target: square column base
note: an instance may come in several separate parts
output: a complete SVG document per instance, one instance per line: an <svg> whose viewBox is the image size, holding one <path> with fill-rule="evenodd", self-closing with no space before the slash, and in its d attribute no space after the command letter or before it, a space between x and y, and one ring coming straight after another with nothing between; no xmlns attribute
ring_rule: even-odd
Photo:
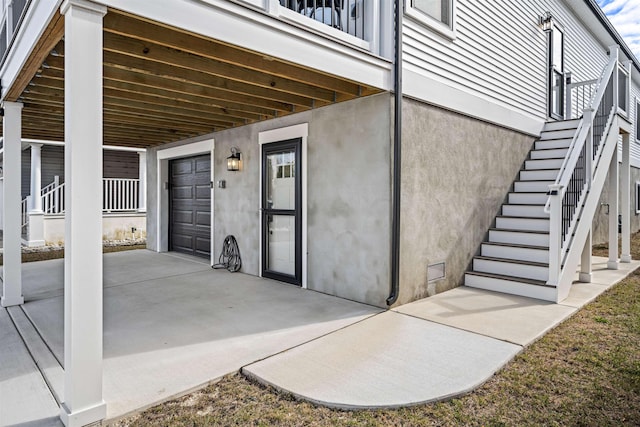
<svg viewBox="0 0 640 427"><path fill-rule="evenodd" d="M0 300L0 305L3 307L7 307L21 305L24 303L24 299L22 296L18 297L5 297L3 296Z"/></svg>
<svg viewBox="0 0 640 427"><path fill-rule="evenodd" d="M625 263L629 263L633 260L632 259L631 255L622 255L620 259L620 262Z"/></svg>
<svg viewBox="0 0 640 427"><path fill-rule="evenodd" d="M619 265L617 261L608 261L607 264L607 269L616 270L618 270L619 269Z"/></svg>
<svg viewBox="0 0 640 427"><path fill-rule="evenodd" d="M106 404L103 400L101 403L74 413L70 413L64 402L60 407L60 419L66 427L79 427L84 426L98 422L106 418Z"/></svg>
<svg viewBox="0 0 640 427"><path fill-rule="evenodd" d="M591 283L592 279L592 274L590 273L579 272L579 282L586 283Z"/></svg>

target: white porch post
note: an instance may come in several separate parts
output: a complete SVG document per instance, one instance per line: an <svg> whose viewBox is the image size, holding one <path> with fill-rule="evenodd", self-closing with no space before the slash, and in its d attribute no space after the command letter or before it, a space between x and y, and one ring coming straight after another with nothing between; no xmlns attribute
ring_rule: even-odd
<svg viewBox="0 0 640 427"><path fill-rule="evenodd" d="M618 216L619 208L618 204L619 180L619 170L617 150L613 153L609 170L610 175L609 190L609 259L607 265L607 269L618 269Z"/></svg>
<svg viewBox="0 0 640 427"><path fill-rule="evenodd" d="M60 9L65 18L65 208L64 358L65 382L63 402L61 406L61 418L66 426L82 426L102 420L106 415L106 406L102 396L103 322L102 208L103 108L102 90L103 18L107 11L105 7L86 0L65 0Z"/></svg>
<svg viewBox="0 0 640 427"><path fill-rule="evenodd" d="M146 151L141 151L143 152L138 152L139 158L139 199L138 212L146 212L146 201L147 181L146 177L147 173L146 158Z"/></svg>
<svg viewBox="0 0 640 427"><path fill-rule="evenodd" d="M629 142L630 138L629 134L626 133L622 135L622 160L621 183L621 203L620 208L622 217L621 220L621 238L622 242L620 262L627 263L631 263L630 244L630 194L631 190L630 181L630 146Z"/></svg>
<svg viewBox="0 0 640 427"><path fill-rule="evenodd" d="M579 282L590 283L592 278L592 230L590 229L587 236L583 250L581 256L581 260L579 278Z"/></svg>
<svg viewBox="0 0 640 427"><path fill-rule="evenodd" d="M21 200L21 115L23 104L5 101L3 105L4 111L3 125L4 141L3 170L4 182L3 195L4 199L2 207L3 211L4 228L3 232L4 260L2 269L3 289L1 304L4 307L23 304L24 300L22 293L21 270L21 231L22 227Z"/></svg>
<svg viewBox="0 0 640 427"><path fill-rule="evenodd" d="M42 144L30 143L31 155L31 184L30 188L31 198L31 205L28 214L29 218L27 239L29 247L38 246L42 246L45 244L44 237L44 215L42 209L41 186L41 152Z"/></svg>

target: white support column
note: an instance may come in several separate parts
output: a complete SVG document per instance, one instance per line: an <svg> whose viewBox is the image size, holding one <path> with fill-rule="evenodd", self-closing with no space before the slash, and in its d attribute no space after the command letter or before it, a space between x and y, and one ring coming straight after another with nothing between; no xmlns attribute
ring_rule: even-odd
<svg viewBox="0 0 640 427"><path fill-rule="evenodd" d="M581 258L580 270L579 277L579 282L590 283L592 278L592 230L589 230L582 253Z"/></svg>
<svg viewBox="0 0 640 427"><path fill-rule="evenodd" d="M2 269L3 289L1 304L4 307L23 304L21 273L21 231L22 227L21 196L21 119L22 103L4 101L3 106L4 110L3 125L3 171L4 181L3 196L4 200L2 205L4 222L3 239L4 250L3 255L4 260Z"/></svg>
<svg viewBox="0 0 640 427"><path fill-rule="evenodd" d="M618 269L618 216L619 208L618 203L619 185L619 170L617 150L613 153L610 165L609 172L610 176L609 187L609 259L607 265L607 269Z"/></svg>
<svg viewBox="0 0 640 427"><path fill-rule="evenodd" d="M147 168L146 161L147 157L146 155L146 151L141 151L143 152L138 152L139 158L139 195L138 212L146 212L146 205L147 179L146 177L147 173Z"/></svg>
<svg viewBox="0 0 640 427"><path fill-rule="evenodd" d="M31 198L30 209L28 213L28 230L27 243L29 247L42 246L45 244L44 235L44 215L42 209L41 186L41 149L43 144L35 143L30 143L31 155L31 184L30 188Z"/></svg>
<svg viewBox="0 0 640 427"><path fill-rule="evenodd" d="M65 209L64 360L65 379L64 396L61 406L61 419L66 426L82 426L103 420L106 415L106 405L102 397L103 353L103 282L102 241L103 102L102 93L103 18L107 11L105 7L86 0L65 0L60 9L65 18L65 186Z"/></svg>
<svg viewBox="0 0 640 427"><path fill-rule="evenodd" d="M620 176L621 182L621 194L620 209L622 217L621 220L621 247L622 251L621 252L620 262L625 263L631 263L630 244L630 212L631 208L630 203L631 186L630 181L630 138L629 134L622 134L622 168Z"/></svg>

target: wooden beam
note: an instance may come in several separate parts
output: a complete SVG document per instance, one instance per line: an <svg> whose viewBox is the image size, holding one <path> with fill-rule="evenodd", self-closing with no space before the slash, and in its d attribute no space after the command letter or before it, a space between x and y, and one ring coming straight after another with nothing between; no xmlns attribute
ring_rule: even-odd
<svg viewBox="0 0 640 427"><path fill-rule="evenodd" d="M9 89L4 99L11 101L17 100L20 95L36 73L45 59L53 48L57 45L64 35L64 18L58 11L55 14L34 48L13 85Z"/></svg>
<svg viewBox="0 0 640 427"><path fill-rule="evenodd" d="M157 23L116 10L110 9L104 20L104 32L118 34L143 41L154 43L204 57L232 64L249 69L270 74L303 83L307 83L325 89L357 97L361 92L358 84L334 76L298 66L253 52L199 36L189 32Z"/></svg>

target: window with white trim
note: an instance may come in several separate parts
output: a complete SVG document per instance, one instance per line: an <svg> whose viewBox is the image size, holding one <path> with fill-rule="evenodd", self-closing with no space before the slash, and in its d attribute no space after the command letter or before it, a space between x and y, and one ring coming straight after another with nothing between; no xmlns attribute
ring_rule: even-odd
<svg viewBox="0 0 640 427"><path fill-rule="evenodd" d="M640 214L640 181L636 181L635 192L635 210L636 214Z"/></svg>
<svg viewBox="0 0 640 427"><path fill-rule="evenodd" d="M407 4L405 12L410 16L418 20L432 29L450 38L455 38L454 28L456 0L410 0Z"/></svg>

